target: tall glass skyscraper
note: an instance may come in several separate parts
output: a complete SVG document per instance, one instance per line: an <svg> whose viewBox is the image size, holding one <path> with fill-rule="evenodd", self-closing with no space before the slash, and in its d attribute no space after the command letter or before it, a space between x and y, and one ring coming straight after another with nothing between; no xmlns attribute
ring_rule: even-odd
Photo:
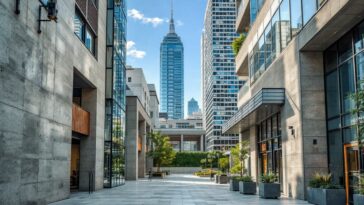
<svg viewBox="0 0 364 205"><path fill-rule="evenodd" d="M232 117L237 110L237 97L239 90L244 81L239 81L235 73L235 60L231 45L233 39L237 37L235 30L236 9L235 4L235 0L208 0L205 14L204 31L202 35L202 48L201 53L202 65L202 76L203 114L204 126L206 130L206 146L207 150L226 150L238 143L238 135L222 135L221 129L224 122Z"/></svg>
<svg viewBox="0 0 364 205"><path fill-rule="evenodd" d="M127 18L126 13L126 0L107 0L107 23L106 54L107 52L106 61L106 106L105 113L106 117L105 122L104 162L104 187L109 188L124 184L125 180L125 147L124 143L125 137L125 122L126 100L126 82L125 78L126 72L126 22Z"/></svg>
<svg viewBox="0 0 364 205"><path fill-rule="evenodd" d="M161 104L160 112L168 113L168 119L180 119L184 118L184 48L180 37L176 34L173 16L173 10L172 8L169 28L169 32L164 38L161 44L160 49L160 82Z"/></svg>
<svg viewBox="0 0 364 205"><path fill-rule="evenodd" d="M189 101L188 102L188 115L191 116L193 116L191 115L195 112L198 112L199 110L199 106L197 101L193 98Z"/></svg>

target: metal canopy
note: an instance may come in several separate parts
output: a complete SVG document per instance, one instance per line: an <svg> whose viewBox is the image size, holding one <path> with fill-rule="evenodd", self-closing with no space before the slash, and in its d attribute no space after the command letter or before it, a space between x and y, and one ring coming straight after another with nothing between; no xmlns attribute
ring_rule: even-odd
<svg viewBox="0 0 364 205"><path fill-rule="evenodd" d="M244 129L249 127L251 124L256 123L260 119L273 113L279 111L279 108L284 104L285 100L285 88L263 88L250 99L242 106L239 109L236 114L232 117L223 125L222 130L223 134L233 134L231 133L237 134Z"/></svg>

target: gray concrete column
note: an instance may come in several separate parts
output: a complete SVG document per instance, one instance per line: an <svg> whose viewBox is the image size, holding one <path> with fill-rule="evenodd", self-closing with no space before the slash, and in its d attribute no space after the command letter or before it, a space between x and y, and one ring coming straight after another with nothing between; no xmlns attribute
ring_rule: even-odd
<svg viewBox="0 0 364 205"><path fill-rule="evenodd" d="M126 114L127 118L126 123L126 131L127 129L125 142L126 148L126 180L137 180L138 178L138 136L139 132L138 127L138 121L139 121L137 112L137 108L135 99L131 98L127 98L127 110Z"/></svg>
<svg viewBox="0 0 364 205"><path fill-rule="evenodd" d="M256 140L257 136L256 135L256 127L254 126L252 126L249 131L250 150L250 166L248 170L248 171L252 177L254 179L258 181L258 177L260 173L259 174L258 158L257 153L258 155L258 150ZM240 137L243 134L239 134L239 140L243 140Z"/></svg>
<svg viewBox="0 0 364 205"><path fill-rule="evenodd" d="M200 137L200 151L204 151L204 137L202 134Z"/></svg>
<svg viewBox="0 0 364 205"><path fill-rule="evenodd" d="M180 139L181 143L180 146L180 150L181 152L184 151L184 136L185 135L181 134L181 141Z"/></svg>
<svg viewBox="0 0 364 205"><path fill-rule="evenodd" d="M148 172L150 168L151 170L153 167L153 160L150 156L149 158L146 152L147 157L146 155L146 171ZM146 139L148 151L152 148L151 143L150 139L149 141L148 138L148 134L152 132L153 132L149 126L147 129L147 137Z"/></svg>
<svg viewBox="0 0 364 205"><path fill-rule="evenodd" d="M138 155L138 176L139 178L143 178L145 177L146 167L146 133L147 135L146 129L147 125L145 121L146 120L144 120L139 123L139 135L141 138L141 142L142 146L141 150Z"/></svg>

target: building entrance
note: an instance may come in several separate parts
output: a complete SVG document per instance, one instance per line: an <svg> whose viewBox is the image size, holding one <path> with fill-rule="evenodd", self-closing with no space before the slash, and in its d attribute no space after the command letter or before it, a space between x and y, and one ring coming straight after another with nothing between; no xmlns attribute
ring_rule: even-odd
<svg viewBox="0 0 364 205"><path fill-rule="evenodd" d="M72 139L71 157L70 176L70 187L71 191L78 191L79 187L79 181L80 163L80 141L76 139Z"/></svg>

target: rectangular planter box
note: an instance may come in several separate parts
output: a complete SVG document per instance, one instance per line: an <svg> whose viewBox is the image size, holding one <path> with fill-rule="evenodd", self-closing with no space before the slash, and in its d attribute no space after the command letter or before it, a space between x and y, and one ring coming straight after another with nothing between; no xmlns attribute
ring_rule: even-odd
<svg viewBox="0 0 364 205"><path fill-rule="evenodd" d="M308 202L317 205L342 205L346 204L346 200L345 191L344 189L330 189L312 188L308 188L307 191L307 198Z"/></svg>
<svg viewBox="0 0 364 205"><path fill-rule="evenodd" d="M218 178L218 183L221 184L227 184L228 182L228 176L226 175L222 175L218 176L219 180Z"/></svg>
<svg viewBox="0 0 364 205"><path fill-rule="evenodd" d="M354 205L360 205L364 204L364 195L358 194L354 194L353 199L354 197Z"/></svg>
<svg viewBox="0 0 364 205"><path fill-rule="evenodd" d="M259 183L259 196L263 198L269 198L274 199L279 198L281 193L280 190L280 184L276 183Z"/></svg>
<svg viewBox="0 0 364 205"><path fill-rule="evenodd" d="M219 176L218 175L214 175L215 183L219 183Z"/></svg>
<svg viewBox="0 0 364 205"><path fill-rule="evenodd" d="M244 182L240 181L239 184L239 189L241 194L252 194L252 195L256 194L256 182Z"/></svg>
<svg viewBox="0 0 364 205"><path fill-rule="evenodd" d="M230 179L230 191L239 191L239 181L235 179L231 178L233 179Z"/></svg>

